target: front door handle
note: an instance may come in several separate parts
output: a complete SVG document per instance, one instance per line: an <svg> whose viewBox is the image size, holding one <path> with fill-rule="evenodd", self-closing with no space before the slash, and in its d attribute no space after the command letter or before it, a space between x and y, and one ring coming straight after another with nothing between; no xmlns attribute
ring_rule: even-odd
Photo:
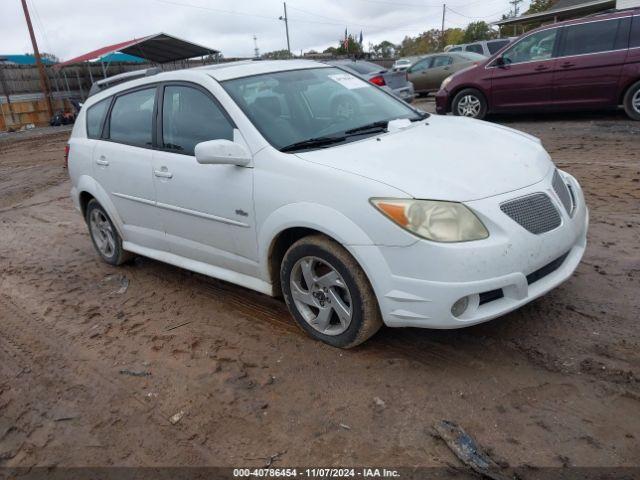
<svg viewBox="0 0 640 480"><path fill-rule="evenodd" d="M109 164L109 163L104 155L101 155L96 161L97 164L103 166L108 166Z"/></svg>
<svg viewBox="0 0 640 480"><path fill-rule="evenodd" d="M170 179L174 176L173 175L172 173L168 171L167 167L161 167L161 169L159 170L155 170L154 168L154 175L157 177Z"/></svg>
<svg viewBox="0 0 640 480"><path fill-rule="evenodd" d="M570 68L575 66L575 64L570 62L566 62L560 66L563 68Z"/></svg>
<svg viewBox="0 0 640 480"><path fill-rule="evenodd" d="M540 65L535 68L535 71L539 71L537 72L549 70L549 67L544 65Z"/></svg>

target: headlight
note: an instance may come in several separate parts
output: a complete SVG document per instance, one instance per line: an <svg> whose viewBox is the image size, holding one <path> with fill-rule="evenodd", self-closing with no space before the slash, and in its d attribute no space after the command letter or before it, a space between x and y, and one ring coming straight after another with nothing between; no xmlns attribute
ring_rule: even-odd
<svg viewBox="0 0 640 480"><path fill-rule="evenodd" d="M371 199L371 203L387 217L403 228L422 238L438 242L461 242L484 239L489 236L487 229L474 213L461 203L441 201L402 199Z"/></svg>
<svg viewBox="0 0 640 480"><path fill-rule="evenodd" d="M449 75L451 76L446 77L443 81L440 88L441 90L446 88L447 85L451 82L453 75Z"/></svg>

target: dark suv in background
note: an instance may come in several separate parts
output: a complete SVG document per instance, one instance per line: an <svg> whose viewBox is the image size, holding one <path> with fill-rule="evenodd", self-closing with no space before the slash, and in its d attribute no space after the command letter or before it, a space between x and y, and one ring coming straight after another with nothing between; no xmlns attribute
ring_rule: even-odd
<svg viewBox="0 0 640 480"><path fill-rule="evenodd" d="M640 9L636 9L589 17L545 26L528 33L484 62L453 75L445 80L436 96L437 113L449 113L481 119L488 113L501 112L520 112L615 108L622 104L630 118L640 121Z"/></svg>

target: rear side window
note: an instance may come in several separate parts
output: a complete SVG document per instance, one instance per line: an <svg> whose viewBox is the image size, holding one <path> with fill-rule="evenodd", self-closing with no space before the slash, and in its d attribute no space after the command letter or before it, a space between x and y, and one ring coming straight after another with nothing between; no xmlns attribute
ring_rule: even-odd
<svg viewBox="0 0 640 480"><path fill-rule="evenodd" d="M615 19L616 20L600 21L565 27L563 46L559 56L568 56L586 54L610 51L615 49L619 20Z"/></svg>
<svg viewBox="0 0 640 480"><path fill-rule="evenodd" d="M640 47L640 16L637 15L633 17L633 21L631 30L630 43L630 48L635 48Z"/></svg>
<svg viewBox="0 0 640 480"><path fill-rule="evenodd" d="M87 111L87 134L88 138L96 139L101 137L103 122L112 98L108 98L99 102L92 106Z"/></svg>
<svg viewBox="0 0 640 480"><path fill-rule="evenodd" d="M462 47L457 46L459 47L454 47L449 50L449 51L454 52L458 51L462 51Z"/></svg>
<svg viewBox="0 0 640 480"><path fill-rule="evenodd" d="M498 51L503 47L509 43L509 40L503 40L505 41L500 41L488 42L487 45L489 51L492 55Z"/></svg>
<svg viewBox="0 0 640 480"><path fill-rule="evenodd" d="M194 155L194 149L196 144L206 141L220 139L233 140L233 126L216 102L203 92L195 88L184 86L167 86L164 91L163 110L162 118L163 144L164 148L188 155Z"/></svg>
<svg viewBox="0 0 640 480"><path fill-rule="evenodd" d="M148 89L141 90L119 96L116 99L111 112L109 127L109 138L114 141L142 147L148 147L152 145L153 116L156 91L156 87Z"/></svg>

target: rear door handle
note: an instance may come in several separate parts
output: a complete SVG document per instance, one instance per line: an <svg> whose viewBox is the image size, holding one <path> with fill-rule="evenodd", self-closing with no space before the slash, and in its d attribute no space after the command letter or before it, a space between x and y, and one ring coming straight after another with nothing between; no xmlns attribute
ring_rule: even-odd
<svg viewBox="0 0 640 480"><path fill-rule="evenodd" d="M168 171L166 167L161 167L161 169L159 170L155 170L154 168L154 175L157 177L170 179L174 176L173 175L172 173Z"/></svg>
<svg viewBox="0 0 640 480"><path fill-rule="evenodd" d="M575 66L576 65L570 62L566 62L560 66L563 68L570 68Z"/></svg>
<svg viewBox="0 0 640 480"><path fill-rule="evenodd" d="M109 164L109 163L104 155L101 155L96 161L97 164L103 166L108 166Z"/></svg>

